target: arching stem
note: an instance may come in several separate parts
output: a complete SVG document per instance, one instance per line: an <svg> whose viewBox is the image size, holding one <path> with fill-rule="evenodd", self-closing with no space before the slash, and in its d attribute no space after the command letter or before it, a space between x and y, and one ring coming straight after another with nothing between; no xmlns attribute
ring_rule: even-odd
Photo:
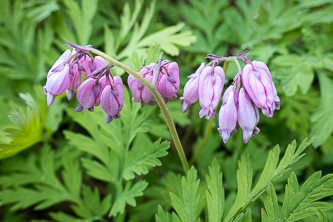
<svg viewBox="0 0 333 222"><path fill-rule="evenodd" d="M169 111L162 97L158 91L155 85L150 84L149 82L132 69L124 64L112 58L103 52L99 50L92 48L90 52L98 55L101 56L107 60L112 64L122 69L126 72L132 75L148 88L156 100L156 101L160 108L165 118L172 138L181 161L183 167L186 175L189 168L188 163L177 132L173 121Z"/></svg>

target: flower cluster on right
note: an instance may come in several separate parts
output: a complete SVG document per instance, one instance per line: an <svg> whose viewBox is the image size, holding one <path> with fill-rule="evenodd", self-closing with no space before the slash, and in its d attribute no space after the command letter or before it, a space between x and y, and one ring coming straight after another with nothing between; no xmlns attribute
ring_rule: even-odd
<svg viewBox="0 0 333 222"><path fill-rule="evenodd" d="M260 131L257 125L259 121L259 112L258 108L262 109L262 113L269 118L273 116L275 109L280 109L280 101L269 70L265 63L258 61L251 62L245 52L234 57L220 57L212 55L206 58L214 58L211 62L206 65L202 63L195 73L189 76L189 80L185 85L183 97L180 98L183 112L186 112L188 108L198 100L201 107L199 114L201 118L205 115L207 120L216 115L216 109L221 99L225 78L225 74L223 68L217 65L221 61L236 61L239 71L233 79L233 83L225 90L222 100L222 105L219 112L219 126L218 130L225 144L232 134L236 132L240 127L243 131L243 142L247 143L252 136L256 136ZM241 71L238 59L244 60L245 65Z"/></svg>

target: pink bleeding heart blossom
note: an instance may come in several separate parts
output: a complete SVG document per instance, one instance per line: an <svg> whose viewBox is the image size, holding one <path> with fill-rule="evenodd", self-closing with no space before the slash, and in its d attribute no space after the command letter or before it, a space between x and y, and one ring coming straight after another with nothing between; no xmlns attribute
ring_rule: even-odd
<svg viewBox="0 0 333 222"><path fill-rule="evenodd" d="M156 104L153 100L152 102L153 96L149 89L145 86L137 79L132 75L129 75L128 80L128 84L133 96L132 101L135 102L141 102L141 105L143 108L144 104L152 105L156 105ZM149 83L152 83L153 75L152 69L153 65L151 64L148 66L144 67L140 70L139 75L146 79Z"/></svg>
<svg viewBox="0 0 333 222"><path fill-rule="evenodd" d="M264 115L268 117L272 117L274 113L274 109L279 109L280 105L280 100L277 94L276 89L272 80L270 72L267 66L263 62L259 61L253 61L252 64L246 64L243 69L242 76L242 81L245 89L252 100L257 107L261 108Z"/></svg>
<svg viewBox="0 0 333 222"><path fill-rule="evenodd" d="M200 118L201 118L206 115L206 119L210 119L212 115L215 116L216 114L215 108L216 108L220 100L224 84L225 76L223 69L219 66L214 67L208 66L206 66L202 71L199 78L199 87L198 89L199 101L202 108L199 113Z"/></svg>
<svg viewBox="0 0 333 222"><path fill-rule="evenodd" d="M121 79L119 76L115 76L114 78L110 80L111 84L112 85L107 85L103 90L102 94L101 95L101 104L103 109L107 114L106 123L109 124L113 119L117 119L121 116L119 112L122 110L124 102L124 93L123 84Z"/></svg>
<svg viewBox="0 0 333 222"><path fill-rule="evenodd" d="M166 64L161 66L159 75L157 83L157 88L160 93L164 98L165 102L168 102L169 100L173 100L177 97L176 93L178 90L180 85L179 74L179 68L177 63L173 62L169 64L169 60ZM164 60L162 63L163 64Z"/></svg>
<svg viewBox="0 0 333 222"><path fill-rule="evenodd" d="M90 78L91 77L90 74L96 70L100 69L101 68L105 67L109 64L108 63L103 57L99 56L95 56L93 60L88 56L86 55L80 59L80 61L84 69L83 73L86 78Z"/></svg>
<svg viewBox="0 0 333 222"><path fill-rule="evenodd" d="M55 96L59 95L65 92L69 86L70 85L69 66L68 61L71 57L71 51L68 49L62 54L48 72L46 85L43 87L44 91L47 96L47 105L50 106L53 102L55 98Z"/></svg>
<svg viewBox="0 0 333 222"><path fill-rule="evenodd" d="M237 87L233 85L231 85L226 91L224 95L223 96L223 103L221 108L219 112L219 126L218 130L222 138L224 143L226 143L232 134L237 131L237 106L236 108L237 100Z"/></svg>
<svg viewBox="0 0 333 222"><path fill-rule="evenodd" d="M239 94L238 105L238 123L241 128L242 128L243 134L243 142L246 143L248 142L251 136L256 136L259 132L260 130L256 126L259 121L259 113L258 109L246 92L243 87L240 90Z"/></svg>
<svg viewBox="0 0 333 222"><path fill-rule="evenodd" d="M196 71L195 73L187 77L190 78L188 82L185 84L183 97L180 98L180 100L182 107L182 112L185 113L190 106L196 102L199 98L198 90L199 86L199 77L201 73L205 66L205 65L204 61Z"/></svg>
<svg viewBox="0 0 333 222"><path fill-rule="evenodd" d="M100 103L100 97L103 90L106 86L107 84L107 80L105 76L101 77L103 78L97 79L89 78L84 81L79 87L77 91L76 97L80 104L79 106L75 108L75 112L80 112L84 110L84 109L88 109L89 111L93 111L93 107L99 105Z"/></svg>
<svg viewBox="0 0 333 222"><path fill-rule="evenodd" d="M66 93L68 100L71 100L73 98L75 89L77 89L80 85L82 83L82 79L81 74L82 69L80 69L80 65L76 62L77 63L70 63L69 66L69 70L70 84L66 92Z"/></svg>

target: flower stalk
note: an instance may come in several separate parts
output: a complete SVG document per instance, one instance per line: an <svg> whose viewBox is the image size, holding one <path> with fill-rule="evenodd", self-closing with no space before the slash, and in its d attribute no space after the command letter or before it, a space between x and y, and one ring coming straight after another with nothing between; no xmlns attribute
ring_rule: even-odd
<svg viewBox="0 0 333 222"><path fill-rule="evenodd" d="M173 121L169 111L162 97L158 91L155 85L153 85L146 80L146 79L141 76L135 71L129 67L122 63L114 59L103 52L99 50L92 48L91 47L90 52L98 55L109 61L112 64L122 69L126 72L132 75L148 88L153 95L163 114L165 118L172 138L181 161L181 162L186 175L189 169L189 168L187 160L182 146L177 132Z"/></svg>

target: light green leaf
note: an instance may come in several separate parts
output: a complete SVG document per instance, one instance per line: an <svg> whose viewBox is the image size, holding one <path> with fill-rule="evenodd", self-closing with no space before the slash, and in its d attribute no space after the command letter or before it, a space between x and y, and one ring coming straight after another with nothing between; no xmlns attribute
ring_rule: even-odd
<svg viewBox="0 0 333 222"><path fill-rule="evenodd" d="M192 35L193 34L189 31L178 33L184 27L184 23L180 23L180 24L166 28L156 33L154 33L146 37L140 42L138 46L141 47L148 46L151 44L157 43L161 45L161 49L167 53L173 56L175 56L179 54L179 50L177 46L175 45L184 46L182 47L188 46L196 41L196 37Z"/></svg>
<svg viewBox="0 0 333 222"><path fill-rule="evenodd" d="M148 183L146 181L142 180L141 180L131 187L131 183L127 181L126 185L124 189L121 193L117 194L117 196L109 214L109 216L116 216L118 213L123 214L125 209L126 204L128 204L134 207L136 206L135 196L136 197L138 197L143 195L143 190L147 187Z"/></svg>
<svg viewBox="0 0 333 222"><path fill-rule="evenodd" d="M35 100L29 93L25 94L20 94L21 98L24 99L26 104L27 104L26 113L20 108L19 111L12 110L12 115L9 116L10 120L15 124L15 128L7 128L3 130L8 133L7 137L11 138L11 142L8 143L4 142L0 142L0 159L6 158L12 156L21 151L28 148L37 143L43 140L43 127L45 119L46 111L46 100L45 96L40 87L36 87L35 90L37 99Z"/></svg>
<svg viewBox="0 0 333 222"><path fill-rule="evenodd" d="M139 175L148 173L149 168L157 166L161 166L162 164L158 158L165 156L168 154L166 150L170 147L169 142L165 141L161 143L161 138L153 143L152 144L147 136L141 135L143 136L138 136L133 145L131 150L129 152L127 157L124 171L123 176L125 180L133 179L135 176L135 174Z"/></svg>
<svg viewBox="0 0 333 222"><path fill-rule="evenodd" d="M218 222L222 220L222 218L224 210L225 201L224 196L224 189L222 183L222 173L220 170L220 166L217 161L218 160L214 159L211 166L209 168L209 175L206 176L207 185L208 189L206 191L206 196L208 212L208 217L210 222Z"/></svg>
<svg viewBox="0 0 333 222"><path fill-rule="evenodd" d="M268 188L266 192L266 195L263 196L263 200L265 208L265 211L262 207L261 213L263 222L265 221L269 222L270 221L274 221L280 214L281 209L280 209L274 187L272 184L269 184Z"/></svg>
<svg viewBox="0 0 333 222"><path fill-rule="evenodd" d="M238 215L245 212L254 201L256 200L264 193L271 183L271 182L276 180L283 176L289 169L290 171L290 166L306 155L301 153L308 147L313 141L313 138L309 140L306 138L296 150L296 141L293 141L293 143L288 145L284 155L278 164L280 149L278 145L271 151L269 153L265 166L257 183L251 191L252 177L252 169L250 165L250 161L247 152L243 154L240 162L239 163L239 169L237 173L238 192L237 193L236 199L229 212L223 221L229 221L234 218L237 218Z"/></svg>
<svg viewBox="0 0 333 222"><path fill-rule="evenodd" d="M285 190L285 196L283 201L283 205L281 211L278 204L276 194L272 185L271 185L264 198L264 203L266 212L264 214L263 221L268 221L272 222L276 221L297 221L314 215L318 215L318 210L322 211L333 210L333 205L325 202L319 202L318 200L322 199L329 196L333 196L333 174L329 174L321 178L321 172L316 172L307 179L300 189L295 173L292 173L288 180Z"/></svg>
<svg viewBox="0 0 333 222"><path fill-rule="evenodd" d="M83 186L82 192L84 203L79 205L74 205L71 207L77 215L83 218L94 220L98 218L103 218L103 217L109 210L111 206L111 194L107 195L101 202L100 196L101 196L97 188L93 189L90 188L86 186Z"/></svg>
<svg viewBox="0 0 333 222"><path fill-rule="evenodd" d="M295 94L297 90L297 86L300 87L302 94L306 94L310 88L314 79L314 72L311 65L303 58L297 55L287 55L283 56L278 56L273 60L273 64L279 67L274 71L275 75L274 75L277 79L281 80L281 85L284 91L287 96L291 96Z"/></svg>
<svg viewBox="0 0 333 222"><path fill-rule="evenodd" d="M163 208L159 205L158 207L158 211L156 215L155 216L155 221L158 222L170 222L170 217L169 213L165 212L164 212Z"/></svg>
<svg viewBox="0 0 333 222"><path fill-rule="evenodd" d="M314 146L317 147L325 142L333 132L333 114L332 116L333 110L333 81L329 78L328 78L324 72L318 72L318 76L320 85L321 101L319 106L313 115L312 114L311 120L314 124L311 129L310 135L316 138L314 142Z"/></svg>
<svg viewBox="0 0 333 222"><path fill-rule="evenodd" d="M28 164L18 172L8 176L3 176L0 184L9 188L2 191L0 198L0 200L5 204L13 203L12 210L24 209L33 205L38 204L35 208L37 210L41 210L49 207L55 204L65 201L70 201L78 204L80 198L78 193L81 183L73 184L72 178L81 178L81 172L77 167L77 162L72 158L76 157L68 152L64 157L69 159L63 161L70 167L75 166L70 170L64 171L63 175L65 179L65 186L60 182L55 174L55 163L54 152L45 146L41 153L41 156L39 160L39 167L37 166L35 154L31 154L28 160ZM33 188L29 187L29 188L24 185L30 185L33 184ZM67 187L67 185L72 186L74 187ZM11 179L15 177L15 181ZM69 192L74 190L74 193Z"/></svg>
<svg viewBox="0 0 333 222"><path fill-rule="evenodd" d="M158 44L150 44L147 53L147 57L145 61L145 65L146 63L147 65L151 63L158 63L156 62L160 59L159 58L162 54L161 50L161 46Z"/></svg>
<svg viewBox="0 0 333 222"><path fill-rule="evenodd" d="M188 171L186 178L184 177L183 177L181 182L182 188L182 192L181 196L178 196L173 193L170 193L171 202L173 207L177 213L177 214L182 222L191 221L197 221L198 205L200 197L197 193L200 181L201 180L197 180L197 172L194 167L190 167L192 168Z"/></svg>
<svg viewBox="0 0 333 222"><path fill-rule="evenodd" d="M60 8L56 0L48 1L50 0L40 0L38 1L33 1L27 2L25 3L25 7L28 8L27 18L32 19L35 21L40 22L50 16L52 12L59 10Z"/></svg>
<svg viewBox="0 0 333 222"><path fill-rule="evenodd" d="M72 0L63 1L67 8L67 12L74 26L77 36L80 45L85 45L89 44L89 40L92 33L92 30L93 26L92 21L97 11L98 0L82 0L81 8L78 2Z"/></svg>
<svg viewBox="0 0 333 222"><path fill-rule="evenodd" d="M329 222L329 221L327 217L324 212L323 212L319 209L317 209L317 215L316 222Z"/></svg>

